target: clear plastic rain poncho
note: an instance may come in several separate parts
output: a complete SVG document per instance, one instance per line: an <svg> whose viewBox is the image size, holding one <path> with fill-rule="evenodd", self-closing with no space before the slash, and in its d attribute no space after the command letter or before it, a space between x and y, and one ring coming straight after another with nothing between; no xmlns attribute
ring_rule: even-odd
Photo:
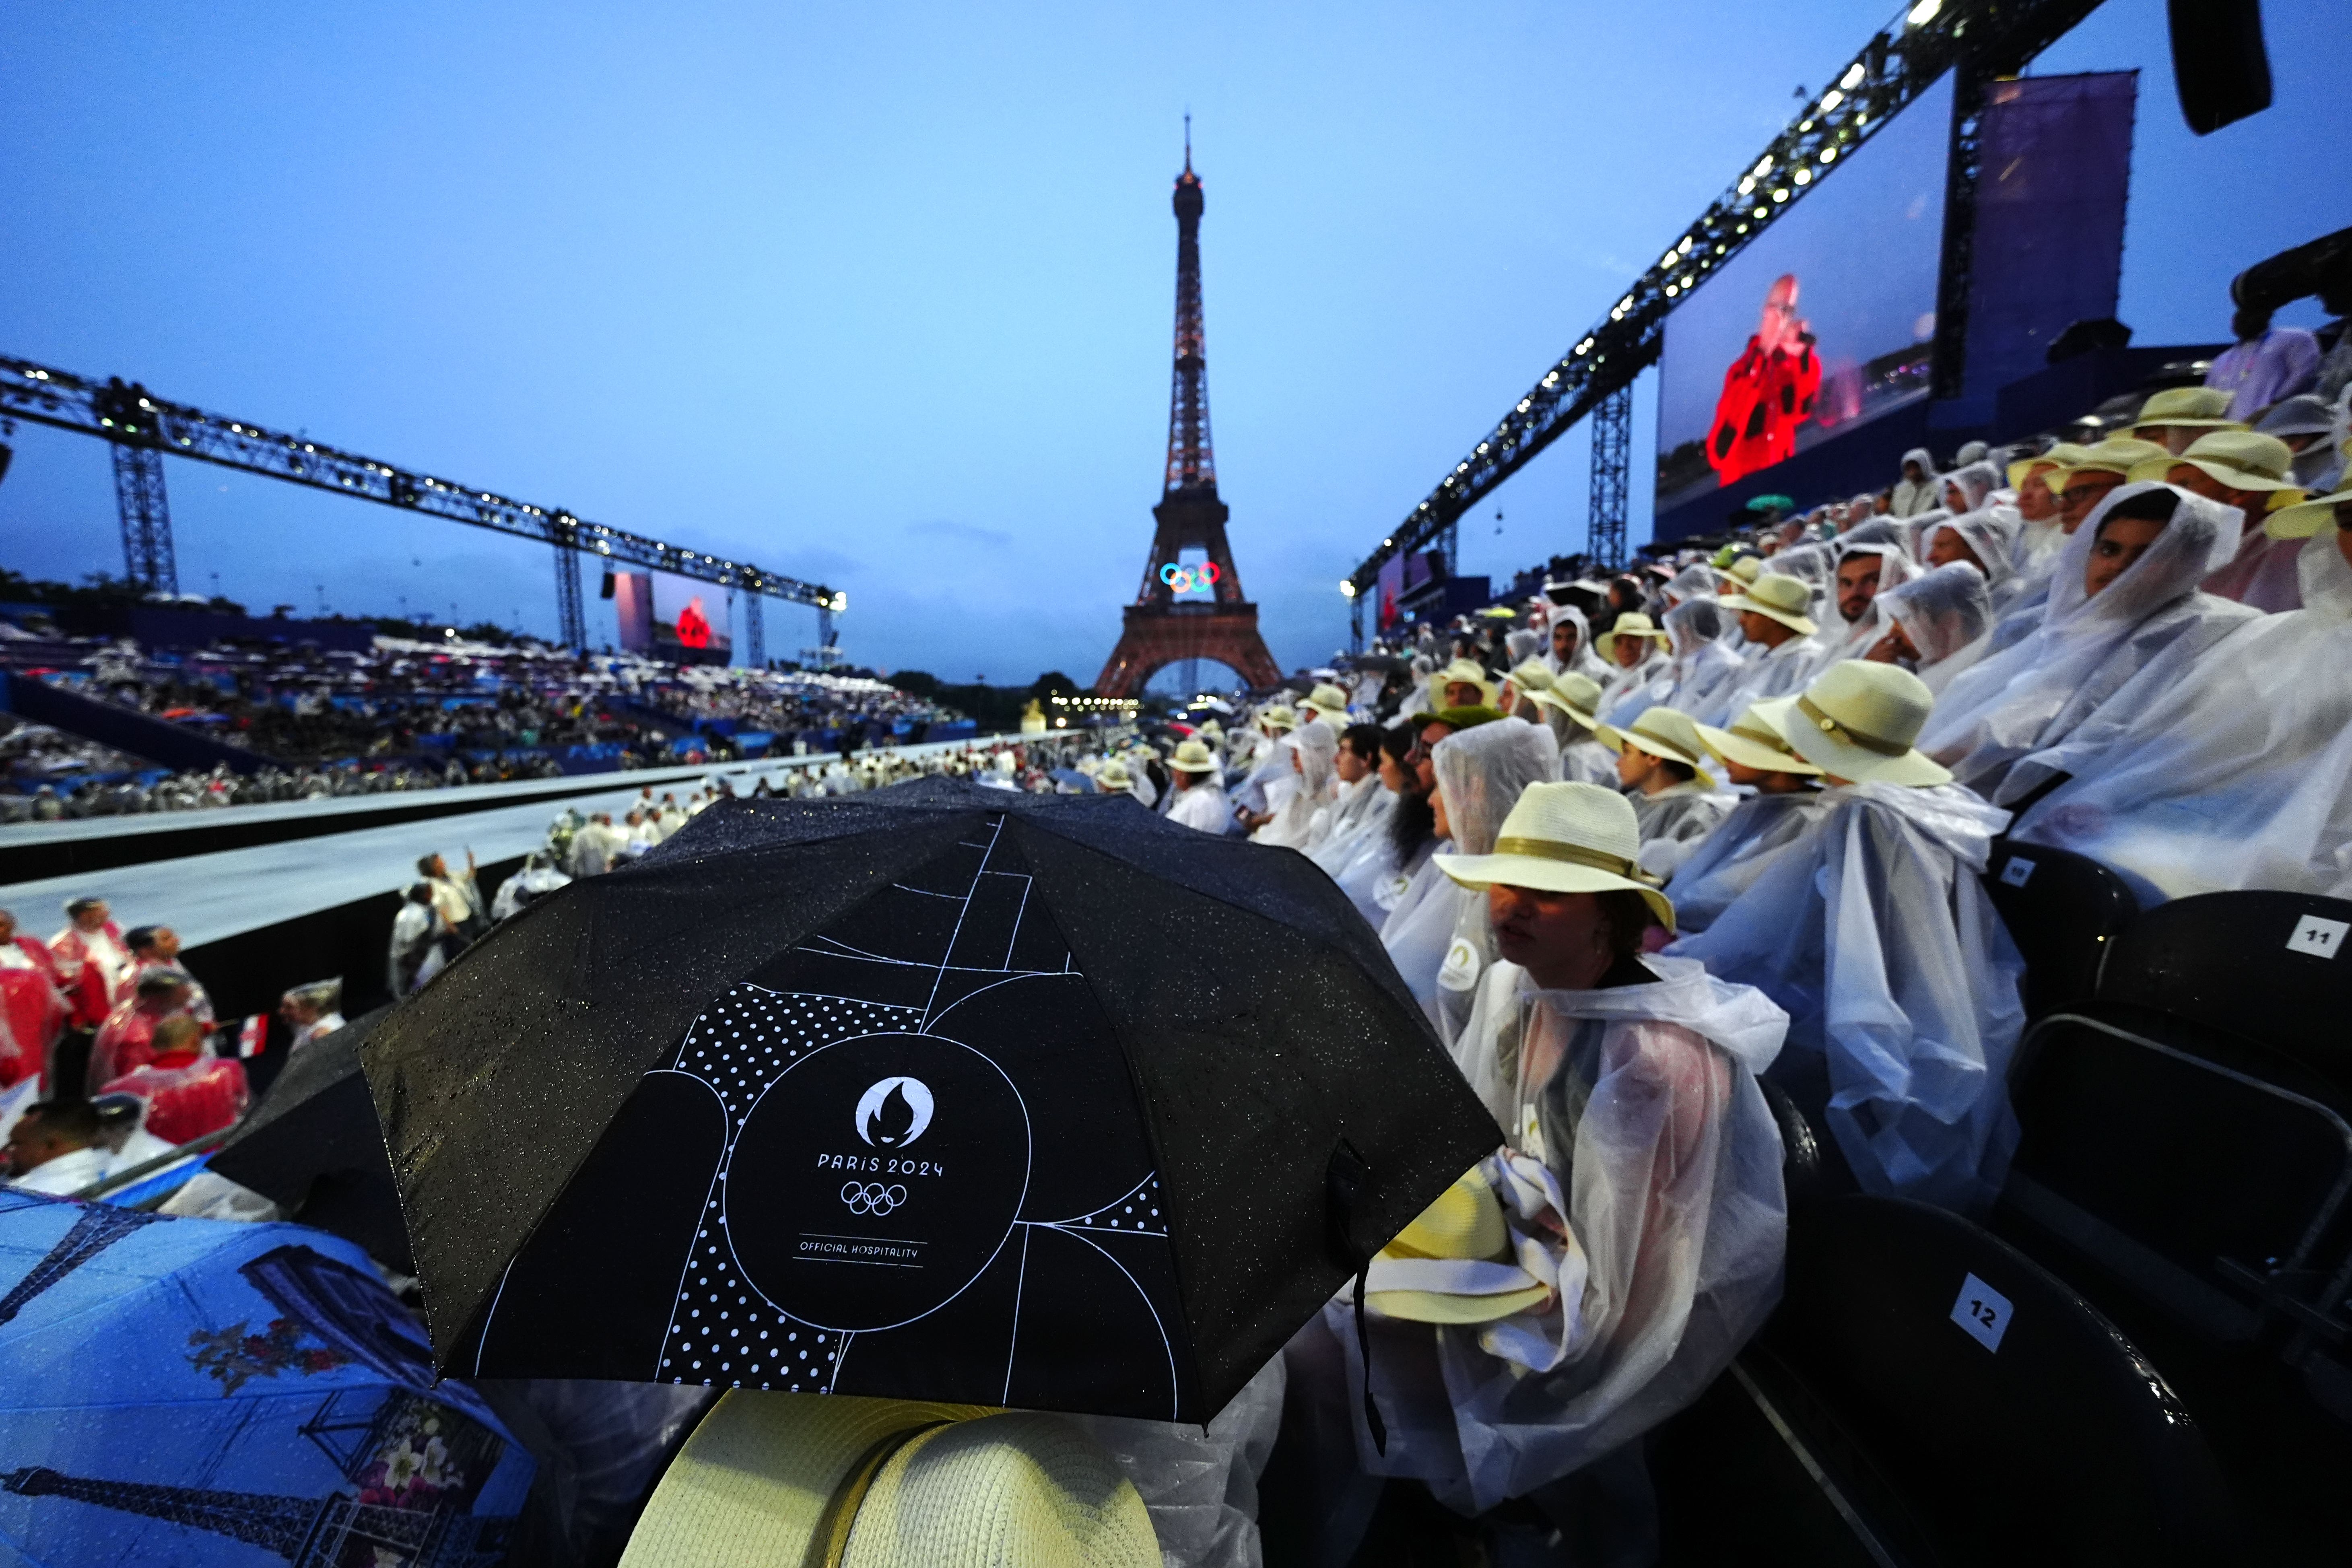
<svg viewBox="0 0 2352 1568"><path fill-rule="evenodd" d="M1310 855L1328 872L1374 931L1381 930L1431 850L1424 845L1417 849L1410 865L1401 865L1395 837L1398 795L1374 779L1375 795L1365 820L1346 841L1336 838Z"/></svg>
<svg viewBox="0 0 2352 1568"><path fill-rule="evenodd" d="M1780 852L1801 840L1828 808L1822 792L1810 788L1794 795L1758 793L1743 800L1688 853L1667 885L1676 910L1678 931L1687 933L1705 930L1764 873Z"/></svg>
<svg viewBox="0 0 2352 1568"><path fill-rule="evenodd" d="M1925 567L1927 536L1952 515L1941 507L1937 506L1913 515L1899 526L1904 530L1903 546L1915 562Z"/></svg>
<svg viewBox="0 0 2352 1568"><path fill-rule="evenodd" d="M1543 633L1535 629L1515 629L1505 634L1504 640L1508 668L1516 668L1542 651Z"/></svg>
<svg viewBox="0 0 2352 1568"><path fill-rule="evenodd" d="M1276 1354L1204 1427L1125 1417L1082 1415L1071 1417L1093 1436L1137 1488L1150 1518L1164 1568L1262 1568L1264 1557L1257 1524L1257 1485L1281 1430L1286 1379L1285 1359Z"/></svg>
<svg viewBox="0 0 2352 1568"><path fill-rule="evenodd" d="M1455 1053L1472 1084L1509 1132L1507 1148L1552 1175L1586 1267L1581 1290L1497 1324L1445 1327L1370 1317L1372 1393L1389 1434L1385 1455L1376 1450L1362 1418L1363 1373L1349 1307L1336 1300L1294 1343L1292 1361L1325 1373L1307 1394L1318 1415L1338 1402L1341 1365L1357 1463L1365 1473L1421 1478L1445 1505L1469 1515L1535 1490L1615 1451L1695 1401L1768 1316L1780 1296L1787 1219L1780 1132L1755 1079L1780 1049L1786 1016L1755 990L1717 981L1694 963L1645 958L1654 982L1578 992L1537 990L1514 964L1491 969Z"/></svg>
<svg viewBox="0 0 2352 1568"><path fill-rule="evenodd" d="M1828 542L1806 542L1780 552L1772 562L1771 569L1780 574L1792 576L1805 583L1811 595L1808 616L1822 626L1837 620L1833 601L1835 564L1838 553L1835 544Z"/></svg>
<svg viewBox="0 0 2352 1568"><path fill-rule="evenodd" d="M2240 539L2239 510L2158 483L2120 486L2105 497L2063 548L2042 625L2031 637L1965 670L1947 686L1919 739L1919 748L1954 770L1957 782L1990 797L2019 758L2059 745L2148 662L2182 637L2206 647L2260 612L2197 591L2197 584L2233 555ZM2101 525L2116 504L2153 493L2177 497L2175 514L2138 559L2095 597L2086 595L2084 584Z"/></svg>
<svg viewBox="0 0 2352 1568"><path fill-rule="evenodd" d="M2001 484L2002 475L1990 462L1972 461L1937 478L1937 503L1950 510L1952 502L1944 487L1958 487L1965 501L1962 512L1973 512L1986 507L1993 493Z"/></svg>
<svg viewBox="0 0 2352 1568"><path fill-rule="evenodd" d="M1417 872L1413 885L1381 928L1381 942L1444 1040L1451 1040L1467 1016L1477 981L1493 961L1484 894L1472 892L1444 876L1433 861ZM1504 818L1528 784L1559 779L1558 748L1547 728L1507 718L1455 732L1440 742L1431 755L1449 834L1446 854L1489 855Z"/></svg>
<svg viewBox="0 0 2352 1568"><path fill-rule="evenodd" d="M1757 985L1790 1014L1787 1050L1772 1075L1811 1116L1822 1116L1864 1190L1981 1213L1998 1193L2018 1135L2004 1081L2023 1023L2021 957L1979 879L2009 815L1951 784L1923 789L1868 783L1824 790L1822 816L1704 931L1679 941L1666 952L1698 960L1719 977Z"/></svg>
<svg viewBox="0 0 2352 1568"><path fill-rule="evenodd" d="M1733 677L1717 684L1708 692L1705 709L1685 709L1696 721L1727 728L1751 703L1799 692L1808 684L1821 658L1824 644L1818 631L1812 635L1790 637L1769 648L1759 644L1746 644L1740 650L1744 667Z"/></svg>
<svg viewBox="0 0 2352 1568"><path fill-rule="evenodd" d="M2123 874L2146 903L2221 889L2272 889L2352 898L2352 574L2331 525L2308 541L2299 561L2305 609L2257 616L2206 648L2181 638L2147 665L2062 745L2018 762L2000 792L2004 800L2020 799L2061 772L2074 776L2025 812L2014 837L2088 855Z"/></svg>
<svg viewBox="0 0 2352 1568"><path fill-rule="evenodd" d="M1883 634L1888 624L1899 625L1918 656L1916 671L1932 691L1939 692L1984 654L1992 616L1984 574L1964 563L1954 563L1934 569L1877 596L1874 604Z"/></svg>
<svg viewBox="0 0 2352 1568"><path fill-rule="evenodd" d="M1654 703L1651 688L1665 675L1670 657L1665 644L1654 637L1641 639L1644 651L1642 658L1632 668L1612 665L1610 675L1601 680L1602 692L1597 712L1603 721L1621 726L1628 724L1643 710ZM1623 640L1612 640L1612 652L1623 646Z"/></svg>
<svg viewBox="0 0 2352 1568"><path fill-rule="evenodd" d="M1252 833L1253 842L1293 848L1306 848L1316 816L1337 799L1336 759L1339 735L1329 724L1318 721L1301 724L1276 746L1276 756L1296 769L1294 787L1284 794L1272 820Z"/></svg>
<svg viewBox="0 0 2352 1568"><path fill-rule="evenodd" d="M1875 516L1855 525L1841 536L1837 543L1841 552L1871 545L1891 546L1907 556L1911 531L1906 522L1890 517Z"/></svg>
<svg viewBox="0 0 2352 1568"><path fill-rule="evenodd" d="M1990 508L1945 519L1938 529L1952 531L1966 545L1986 581L1990 604L1996 614L2008 603L2018 575L2012 554L2020 523L2012 510L2005 519L2000 509ZM1923 561L1934 550L1936 530L1921 535Z"/></svg>
<svg viewBox="0 0 2352 1568"><path fill-rule="evenodd" d="M1671 604L1679 605L1699 599L1710 599L1719 596L1722 574L1706 562L1695 562L1683 567L1665 584L1664 592Z"/></svg>
<svg viewBox="0 0 2352 1568"><path fill-rule="evenodd" d="M1369 771L1353 783L1339 782L1332 805L1318 815L1318 822L1310 830L1310 843L1305 847L1310 857L1336 878L1338 868L1354 850L1357 839L1373 826L1385 821L1386 812L1396 797L1381 784L1376 771Z"/></svg>
<svg viewBox="0 0 2352 1568"><path fill-rule="evenodd" d="M1738 682L1747 660L1722 640L1732 628L1732 617L1717 597L1691 599L1667 611L1663 619L1671 648L1664 691L1654 700L1686 712L1705 711L1716 695Z"/></svg>

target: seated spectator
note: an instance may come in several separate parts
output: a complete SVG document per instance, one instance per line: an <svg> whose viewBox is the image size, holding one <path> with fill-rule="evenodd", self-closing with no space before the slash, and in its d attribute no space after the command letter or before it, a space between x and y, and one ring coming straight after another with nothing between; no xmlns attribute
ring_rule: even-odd
<svg viewBox="0 0 2352 1568"><path fill-rule="evenodd" d="M1816 624L1809 616L1812 594L1806 582L1777 573L1759 574L1745 594L1726 602L1737 615L1744 645L1745 668L1739 677L1711 693L1712 707L1699 716L1712 722L1727 720L1751 704L1798 690L1823 652Z"/></svg>
<svg viewBox="0 0 2352 1568"><path fill-rule="evenodd" d="M1980 510L1990 503L1990 498L2002 480L1999 469L1980 459L1964 463L1938 479L1940 506L1956 518ZM1972 443L1980 452L1982 444Z"/></svg>
<svg viewBox="0 0 2352 1568"><path fill-rule="evenodd" d="M235 1059L206 1056L203 1050L203 1029L194 1018L183 1015L164 1021L154 1032L152 1057L102 1085L100 1094L131 1094L148 1102L144 1131L176 1146L234 1125L250 1105L250 1094L242 1065Z"/></svg>
<svg viewBox="0 0 2352 1568"><path fill-rule="evenodd" d="M1696 1398L1764 1320L1777 1298L1787 1215L1777 1128L1753 1077L1775 1058L1786 1019L1754 990L1717 982L1695 963L1641 956L1644 931L1675 919L1671 902L1637 875L1633 813L1613 792L1576 783L1532 785L1505 819L1490 856L1446 856L1447 873L1484 900L1498 958L1483 977L1455 1058L1504 1130L1504 1146L1468 1180L1484 1218L1472 1227L1429 1226L1431 1262L1474 1262L1491 1255L1528 1269L1529 1288L1498 1297L1480 1279L1450 1295L1443 1268L1394 1268L1411 1254L1392 1247L1371 1265L1370 1389L1389 1431L1384 1453L1376 1450L1349 1384L1356 1330L1347 1306L1336 1302L1286 1353L1296 1388L1318 1417L1309 1429L1353 1431L1352 1458L1376 1474L1419 1478L1450 1508L1474 1514L1518 1497L1576 1518L1580 1540L1655 1538L1638 1437Z"/></svg>
<svg viewBox="0 0 2352 1568"><path fill-rule="evenodd" d="M1619 707L1632 700L1639 712L1642 694L1664 670L1669 657L1666 634L1644 613L1628 612L1618 616L1609 630L1597 638L1597 650L1612 673L1603 686L1601 712L1612 718Z"/></svg>
<svg viewBox="0 0 2352 1568"><path fill-rule="evenodd" d="M49 1056L71 1018L72 1007L59 986L55 959L48 946L19 933L13 913L0 910L0 1089L10 1088L46 1070Z"/></svg>
<svg viewBox="0 0 2352 1568"><path fill-rule="evenodd" d="M1949 517L1930 531L1926 540L1925 565L1930 570L1960 562L1975 568L1985 581L1990 608L1997 616L2013 595L2015 573L2012 555L2016 525L2005 521L1989 509Z"/></svg>
<svg viewBox="0 0 2352 1568"><path fill-rule="evenodd" d="M2021 524L2017 548L2021 573L2032 575L2032 563L2053 555L2063 543L2066 532L2061 525L2062 506L2057 493L2045 480L2088 450L2074 444L2060 442L2042 453L2011 461L2005 474Z"/></svg>
<svg viewBox="0 0 2352 1568"><path fill-rule="evenodd" d="M1230 808L1218 778L1219 766L1206 745L1197 739L1181 742L1168 764L1173 774L1175 797L1168 815L1171 822L1213 835L1223 835L1230 822Z"/></svg>
<svg viewBox="0 0 2352 1568"><path fill-rule="evenodd" d="M1288 704L1275 703L1259 710L1247 753L1236 755L1236 763L1245 768L1242 781L1229 795L1236 820L1243 827L1255 827L1270 819L1297 784L1297 777L1281 743L1297 725L1296 712ZM1231 832L1235 825L1228 823L1225 829Z"/></svg>
<svg viewBox="0 0 2352 1568"><path fill-rule="evenodd" d="M136 983L132 996L116 1008L98 1032L87 1065L86 1082L103 1083L131 1069L153 1057L155 1030L166 1018L186 1016L194 986L184 972L159 967L143 973Z"/></svg>
<svg viewBox="0 0 2352 1568"><path fill-rule="evenodd" d="M2239 510L2242 519L2242 541L2234 558L2205 581L2203 590L2270 614L2301 607L2296 561L2302 548L2301 539L2282 539L2262 529L2270 510L2304 499L2292 479L2294 452L2275 437L2234 429L2218 431L2200 437L2176 458L2149 458L2130 469L2131 479L2172 484Z"/></svg>
<svg viewBox="0 0 2352 1568"><path fill-rule="evenodd" d="M1338 731L1329 723L1318 721L1299 724L1280 746L1297 776L1281 806L1250 834L1253 842L1303 850L1310 847L1315 822L1338 800L1337 754L1339 749Z"/></svg>
<svg viewBox="0 0 2352 1568"><path fill-rule="evenodd" d="M2159 447L2171 455L2179 455L2196 440L2217 429L2245 429L2245 423L2230 416L2231 391L2204 387L2182 387L2161 390L2146 400L2136 420L2125 434L2130 438Z"/></svg>
<svg viewBox="0 0 2352 1568"><path fill-rule="evenodd" d="M1659 702L1686 712L1707 710L1714 707L1717 695L1738 682L1745 672L1746 658L1729 644L1734 617L1718 596L1695 598L1669 609L1663 618L1671 650Z"/></svg>
<svg viewBox="0 0 2352 1568"><path fill-rule="evenodd" d="M1918 742L1921 750L1952 770L1958 782L1990 799L2019 758L2059 745L2148 662L2182 637L2201 650L2259 613L2198 590L2196 585L2239 547L2235 510L2168 486L2139 481L2111 490L2062 553L2046 614L2035 633L1958 675L1946 688Z"/></svg>
<svg viewBox="0 0 2352 1568"><path fill-rule="evenodd" d="M189 989L187 1011L207 1027L216 1021L206 989L180 963L180 940L172 927L144 926L131 929L123 940L135 963L130 980L134 988L138 978L153 969L170 969L186 979Z"/></svg>
<svg viewBox="0 0 2352 1568"><path fill-rule="evenodd" d="M1892 489L1886 514L1897 518L1910 518L1938 505L1939 488L1936 482L1933 458L1926 448L1914 448L1903 454L1900 480Z"/></svg>
<svg viewBox="0 0 2352 1568"><path fill-rule="evenodd" d="M2149 662L2063 742L2017 763L2000 792L2002 801L2021 803L2016 838L2082 852L2119 871L2147 903L2214 890L2272 889L2352 898L2352 683L2340 679L2352 646L2352 489L2273 513L2271 535L2310 539L2299 560L2301 610L2260 616L2207 648L2182 639Z"/></svg>
<svg viewBox="0 0 2352 1568"><path fill-rule="evenodd" d="M1310 857L1335 877L1366 836L1378 832L1395 799L1384 786L1379 774L1383 731L1377 724L1351 724L1341 731L1333 764L1337 782L1336 801L1323 815L1311 835Z"/></svg>
<svg viewBox="0 0 2352 1568"><path fill-rule="evenodd" d="M1376 931L1406 892L1433 843L1433 819L1414 759L1421 746L1420 731L1409 726L1381 730L1377 775L1385 803L1380 809L1381 826L1365 830L1351 850L1334 848L1318 858Z"/></svg>
<svg viewBox="0 0 2352 1568"><path fill-rule="evenodd" d="M2280 439L2294 454L2291 476L2298 488L2314 494L2332 491L2344 468L2344 456L2338 447L2336 411L2319 397L2304 393L2280 402L2255 425L2256 432Z"/></svg>
<svg viewBox="0 0 2352 1568"><path fill-rule="evenodd" d="M1484 852L1518 794L1532 783L1557 780L1558 752L1549 731L1517 720L1500 720L1461 726L1428 743L1424 764L1433 840L1453 852ZM1484 922L1458 888L1441 874L1433 860L1422 867L1381 928L1381 943L1442 1038L1449 1040L1467 1016L1471 991L1492 953Z"/></svg>
<svg viewBox="0 0 2352 1568"><path fill-rule="evenodd" d="M1992 618L1990 601L1982 573L1962 562L1940 566L1878 595L1874 609L1884 636L1862 656L1868 661L1899 665L1918 675L1933 692L1939 689L1983 657L1988 648Z"/></svg>
<svg viewBox="0 0 2352 1568"><path fill-rule="evenodd" d="M283 994L277 1012L291 1031L289 1051L298 1050L344 1026L346 1022L340 1011L343 987L340 977L295 987Z"/></svg>
<svg viewBox="0 0 2352 1568"><path fill-rule="evenodd" d="M1593 679L1579 672L1556 677L1548 688L1538 688L1534 693L1536 703L1559 748L1562 780L1617 786L1616 758L1596 739L1601 689Z"/></svg>
<svg viewBox="0 0 2352 1568"><path fill-rule="evenodd" d="M1698 724L1696 733L1709 753L1721 763L1732 784L1752 790L1697 846L1676 870L1670 884L1681 931L1704 931L1764 872L1778 853L1803 838L1830 804L1820 786L1822 769L1789 751L1783 721L1795 698L1783 698L1751 706L1728 730Z"/></svg>
<svg viewBox="0 0 2352 1568"><path fill-rule="evenodd" d="M27 1107L9 1130L6 1144L12 1188L58 1196L72 1195L106 1177L110 1152L99 1145L100 1123L98 1113L86 1100L43 1100Z"/></svg>
<svg viewBox="0 0 2352 1568"><path fill-rule="evenodd" d="M2168 456L2165 447L2145 441L2115 437L2081 449L2082 455L2069 466L2045 476L2044 482L2058 490L2062 528L2071 535L2106 493L2124 483L2135 467L2145 460Z"/></svg>
<svg viewBox="0 0 2352 1568"><path fill-rule="evenodd" d="M1641 837L1639 858L1646 872L1664 880L1729 811L1734 798L1720 792L1706 763L1707 755L1690 717L1672 708L1652 707L1629 727L1601 726L1595 733L1601 743L1618 753L1618 782L1634 807Z"/></svg>
<svg viewBox="0 0 2352 1568"><path fill-rule="evenodd" d="M1881 635L1872 610L1878 594L1910 579L1917 571L1907 555L1893 542L1847 542L1839 556L1833 578L1833 601L1842 626L1823 636L1822 650L1816 660L1815 673L1840 659L1863 657ZM1690 705L1686 710L1702 714L1720 712L1724 704L1715 701Z"/></svg>
<svg viewBox="0 0 2352 1568"><path fill-rule="evenodd" d="M2206 388L2230 393L2229 417L2248 422L2277 402L2310 389L2317 376L2321 353L2315 334L2302 328L2273 328L2270 309L2241 305L2231 318L2232 345L2211 362L2205 379Z"/></svg>
<svg viewBox="0 0 2352 1568"><path fill-rule="evenodd" d="M1605 677L1606 668L1594 652L1589 625L1583 612L1571 605L1552 605L1548 615L1549 641L1548 666L1556 676L1574 672L1598 679Z"/></svg>
<svg viewBox="0 0 2352 1568"><path fill-rule="evenodd" d="M1496 687L1487 677L1485 667L1469 658L1457 658L1438 673L1433 687L1441 694L1444 708L1459 709L1496 706L1498 697Z"/></svg>
<svg viewBox="0 0 2352 1568"><path fill-rule="evenodd" d="M1864 1190L1981 1212L1999 1191L2017 1134L2003 1084L2022 1026L2021 960L1978 879L2008 816L1948 783L1948 772L1913 748L1935 700L1916 676L1883 665L1852 660L1828 668L1781 717L1788 749L1824 770L1825 808L1812 829L1772 863L1708 928L1666 951L1702 961L1715 975L1756 985L1790 1012L1789 1050L1773 1073L1811 1116L1822 1117Z"/></svg>

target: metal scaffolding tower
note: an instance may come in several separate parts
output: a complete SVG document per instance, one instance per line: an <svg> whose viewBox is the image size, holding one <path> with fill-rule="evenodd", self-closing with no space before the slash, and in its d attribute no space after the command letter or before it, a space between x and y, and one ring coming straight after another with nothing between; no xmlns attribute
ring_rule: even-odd
<svg viewBox="0 0 2352 1568"><path fill-rule="evenodd" d="M1596 405L1591 413L1591 456L1590 479L1588 552L1597 563L1613 569L1623 564L1626 552L1632 435L1633 389L1629 383L1615 389Z"/></svg>

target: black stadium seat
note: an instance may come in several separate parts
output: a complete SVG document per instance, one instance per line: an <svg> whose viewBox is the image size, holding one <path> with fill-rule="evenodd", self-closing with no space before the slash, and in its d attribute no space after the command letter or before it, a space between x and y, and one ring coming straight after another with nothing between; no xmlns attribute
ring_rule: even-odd
<svg viewBox="0 0 2352 1568"><path fill-rule="evenodd" d="M2113 940L2134 921L2138 907L2128 887L2117 874L2091 858L2067 851L1998 840L1981 881L2027 963L2024 1001L2030 1019L2091 998L2097 987L2103 961Z"/></svg>
<svg viewBox="0 0 2352 1568"><path fill-rule="evenodd" d="M1734 1374L1880 1563L2129 1565L2148 1568L2228 1561L2235 1531L2233 1508L2200 1426L2128 1340L2069 1287L1999 1238L1948 1212L1906 1201L1850 1194L1809 1205L1791 1228L1785 1300L1766 1330L1735 1363Z"/></svg>

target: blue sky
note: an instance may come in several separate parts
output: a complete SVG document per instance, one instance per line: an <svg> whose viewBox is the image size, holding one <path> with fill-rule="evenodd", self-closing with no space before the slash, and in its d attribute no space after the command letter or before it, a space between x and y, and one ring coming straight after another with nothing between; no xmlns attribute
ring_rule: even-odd
<svg viewBox="0 0 2352 1568"><path fill-rule="evenodd" d="M1673 9L1591 4L1243 5L359 5L94 3L12 9L0 50L12 126L0 170L0 346L73 371L134 376L173 398L845 588L845 648L860 662L1011 681L1055 667L1089 680L1108 651L1146 552L1165 438L1174 245L1169 195L1188 107L1208 198L1203 241L1212 414L1240 572L1286 667L1323 658L1346 637L1338 581L1762 143L1796 103L1890 16L1885 4L1831 0L1776 8L1691 0ZM2324 0L2273 0L2265 8L2279 107L2200 142L2184 130L2170 90L2161 0L2112 0L2035 68L2144 69L2121 315L2147 343L2216 336L2232 272L2344 222L2334 161L2344 137L2340 30ZM458 615L553 631L551 569L544 548L176 461L168 467L183 585L262 605ZM104 449L89 440L21 427L0 499L0 564L52 577L121 568ZM1580 431L1509 482L1462 532L1464 568L1501 573L1580 542L1586 476ZM772 653L813 643L813 615L771 605ZM1652 415L1644 384L1633 466L1647 474Z"/></svg>

